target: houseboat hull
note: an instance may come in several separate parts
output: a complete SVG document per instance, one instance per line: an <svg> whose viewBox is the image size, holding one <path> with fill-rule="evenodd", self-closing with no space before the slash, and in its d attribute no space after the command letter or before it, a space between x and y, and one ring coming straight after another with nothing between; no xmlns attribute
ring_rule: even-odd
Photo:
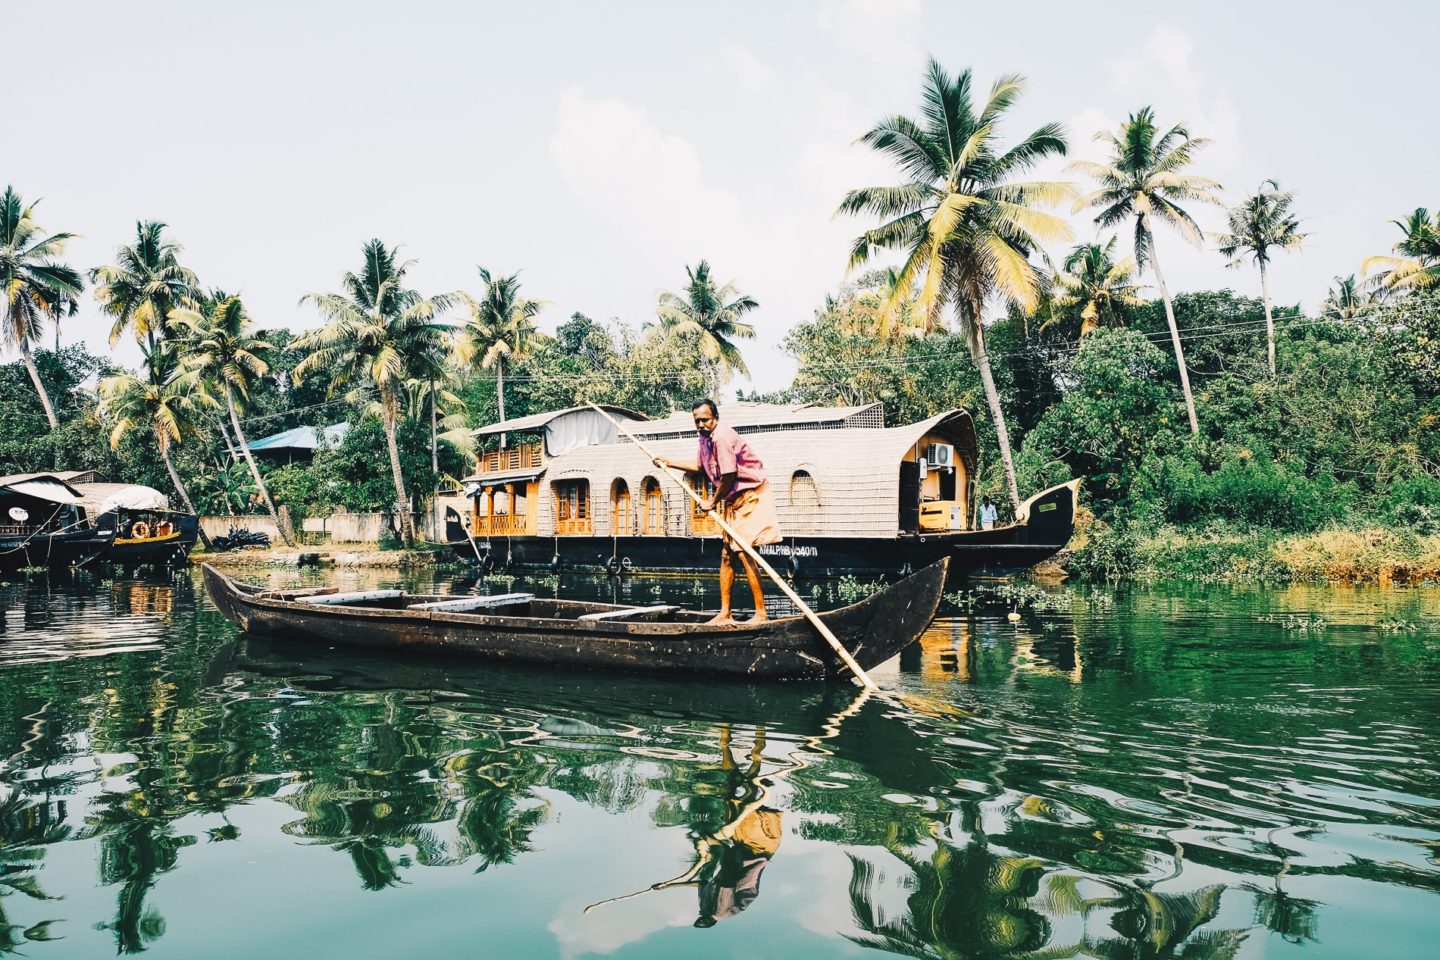
<svg viewBox="0 0 1440 960"><path fill-rule="evenodd" d="M198 538L199 520L194 514L167 514L168 519L174 528L170 534L138 538L124 534L117 536L101 559L106 562L127 566L160 566L181 561L194 546ZM122 531L126 531L134 527L122 517L119 524Z"/></svg>
<svg viewBox="0 0 1440 960"><path fill-rule="evenodd" d="M992 529L896 535L891 537L787 537L781 542L758 549L777 570L795 577L857 575L906 575L948 557L951 577L1008 576L1022 572L1063 550L1073 534L1077 485L1074 481L1048 490L1027 503L1028 514L1022 521ZM714 537L636 536L611 537L570 535L468 538L458 516L447 519L447 542L457 558L491 569L509 568L594 571L612 574L662 572L713 572L719 560L720 540Z"/></svg>
<svg viewBox="0 0 1440 960"><path fill-rule="evenodd" d="M25 568L41 568L60 569L82 565L92 562L108 548L114 539L115 531L86 528L69 532L49 534L12 535L0 536L0 573L13 573Z"/></svg>

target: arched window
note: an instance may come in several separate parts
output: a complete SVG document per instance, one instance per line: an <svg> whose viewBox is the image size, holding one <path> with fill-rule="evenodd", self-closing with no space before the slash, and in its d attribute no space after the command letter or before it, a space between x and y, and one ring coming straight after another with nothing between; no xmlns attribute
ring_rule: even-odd
<svg viewBox="0 0 1440 960"><path fill-rule="evenodd" d="M645 535L665 535L665 521L663 495L659 482L654 477L646 477L642 484L642 492L644 507L641 517L641 533Z"/></svg>
<svg viewBox="0 0 1440 960"><path fill-rule="evenodd" d="M589 481L584 479L558 481L554 484L556 511L556 534L588 534L593 532L589 495Z"/></svg>
<svg viewBox="0 0 1440 960"><path fill-rule="evenodd" d="M821 514L820 495L817 483L811 473L801 468L792 473L788 487L788 510L785 516L786 530L798 534L813 535L819 531L819 519Z"/></svg>
<svg viewBox="0 0 1440 960"><path fill-rule="evenodd" d="M818 487L812 475L807 470L798 470L793 473L790 483L790 502L793 507L807 513L818 509L820 505L820 497Z"/></svg>
<svg viewBox="0 0 1440 960"><path fill-rule="evenodd" d="M623 479L617 479L612 483L611 494L611 516L612 534L618 536L629 535L632 531L631 504L630 492L626 483Z"/></svg>

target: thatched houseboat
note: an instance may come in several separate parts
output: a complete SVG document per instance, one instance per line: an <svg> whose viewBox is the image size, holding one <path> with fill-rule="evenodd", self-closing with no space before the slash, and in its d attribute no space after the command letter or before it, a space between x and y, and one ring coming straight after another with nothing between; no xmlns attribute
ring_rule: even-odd
<svg viewBox="0 0 1440 960"><path fill-rule="evenodd" d="M1026 501L1013 522L988 530L978 529L974 487L977 447L971 416L956 410L905 427L884 427L880 405L825 407L732 403L723 406L721 420L741 433L762 459L776 497L784 541L761 549L775 566L792 574L905 573L948 556L959 573L1007 574L1028 568L1062 548L1071 537L1078 480L1043 491ZM718 560L719 540L715 524L602 416L585 406L505 421L476 430L478 440L506 437L506 447L477 455L477 472L465 480L466 508L448 511L447 538L456 554L490 567L511 565L602 570L712 570ZM693 460L696 438L691 414L685 410L655 421L625 408L606 408L659 456ZM692 486L703 491L708 485L703 475L690 475Z"/></svg>

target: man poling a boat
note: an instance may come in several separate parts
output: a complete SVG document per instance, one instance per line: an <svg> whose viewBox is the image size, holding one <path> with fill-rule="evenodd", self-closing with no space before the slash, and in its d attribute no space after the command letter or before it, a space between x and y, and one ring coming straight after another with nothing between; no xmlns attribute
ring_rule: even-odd
<svg viewBox="0 0 1440 960"><path fill-rule="evenodd" d="M699 504L707 513L717 509L724 522L751 547L780 542L781 536L775 504L762 461L734 429L721 423L717 403L707 397L691 406L698 437L697 462L687 463L656 456L654 464L693 473L704 472L715 489L714 495ZM751 556L725 532L722 539L719 578L722 607L712 623L733 623L732 594L735 575L733 562L737 557L742 564L752 593L755 611L750 623L768 620L760 571Z"/></svg>

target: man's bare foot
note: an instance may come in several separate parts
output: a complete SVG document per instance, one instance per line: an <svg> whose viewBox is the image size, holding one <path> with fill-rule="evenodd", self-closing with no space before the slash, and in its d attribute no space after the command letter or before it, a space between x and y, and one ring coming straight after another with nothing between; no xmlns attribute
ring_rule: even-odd
<svg viewBox="0 0 1440 960"><path fill-rule="evenodd" d="M723 611L706 622L709 624L722 625L735 623L734 619L729 611Z"/></svg>
<svg viewBox="0 0 1440 960"><path fill-rule="evenodd" d="M766 622L770 619L765 611L758 611L745 623L753 624Z"/></svg>

